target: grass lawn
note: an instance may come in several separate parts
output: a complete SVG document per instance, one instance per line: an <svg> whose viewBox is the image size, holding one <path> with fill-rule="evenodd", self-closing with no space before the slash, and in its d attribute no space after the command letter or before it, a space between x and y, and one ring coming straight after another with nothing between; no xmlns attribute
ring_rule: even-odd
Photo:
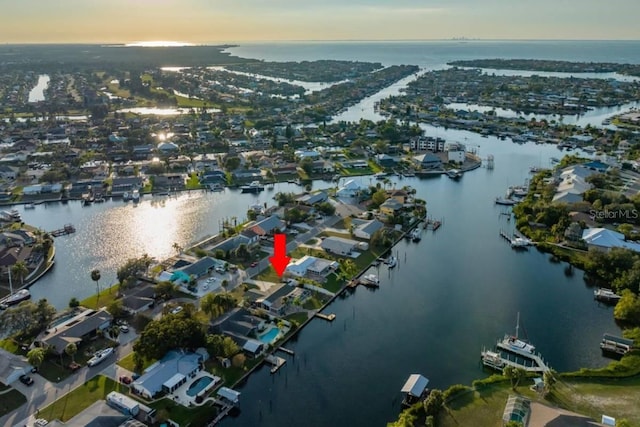
<svg viewBox="0 0 640 427"><path fill-rule="evenodd" d="M315 310L319 309L323 306L325 302L318 296L312 296L303 303L303 308L307 309L308 310Z"/></svg>
<svg viewBox="0 0 640 427"><path fill-rule="evenodd" d="M277 274L271 265L269 267L261 272L256 276L254 278L255 280L259 280L269 282L278 283L282 280L281 279Z"/></svg>
<svg viewBox="0 0 640 427"><path fill-rule="evenodd" d="M222 368L220 364L217 361L209 359L205 364L206 370L223 379L223 384L228 387L233 387L238 380L248 371L261 362L262 358L252 359L247 358L245 362L245 366L241 368L235 367L233 366L229 368Z"/></svg>
<svg viewBox="0 0 640 427"><path fill-rule="evenodd" d="M114 285L109 288L101 289L100 294L96 294L91 296L80 302L80 305L87 308L96 309L107 306L116 299L118 291L118 285Z"/></svg>
<svg viewBox="0 0 640 427"><path fill-rule="evenodd" d="M128 393L128 387L118 383L105 376L100 375L90 380L86 383L63 396L53 403L45 408L40 410L41 417L50 421L57 419L65 422L91 405L96 401L104 399L109 392L116 391L126 394Z"/></svg>
<svg viewBox="0 0 640 427"><path fill-rule="evenodd" d="M132 372L136 372L135 370L134 355L134 351L129 354L121 359L117 361L117 365ZM157 361L151 359L150 361L144 360L143 366L143 370L147 368Z"/></svg>
<svg viewBox="0 0 640 427"><path fill-rule="evenodd" d="M299 326L303 324L308 318L308 313L306 312L297 312L299 313L294 313L286 316L284 319L296 324Z"/></svg>
<svg viewBox="0 0 640 427"><path fill-rule="evenodd" d="M336 293L341 289L344 283L343 280L339 279L336 273L332 273L328 276L327 277L327 281L323 284L323 288L331 292Z"/></svg>
<svg viewBox="0 0 640 427"><path fill-rule="evenodd" d="M383 168L372 160L370 158L367 163L372 172L375 173L382 172L383 170Z"/></svg>
<svg viewBox="0 0 640 427"><path fill-rule="evenodd" d="M2 340L0 340L0 348L1 348L11 353L16 354L21 354L21 349L19 343L12 338L6 338Z"/></svg>
<svg viewBox="0 0 640 427"><path fill-rule="evenodd" d="M598 419L603 413L618 419L627 419L631 425L640 426L640 412L637 407L640 400L640 375L631 378L617 379L590 379L586 381L578 380L563 380L558 382L554 391L549 395L549 400L558 406Z"/></svg>
<svg viewBox="0 0 640 427"><path fill-rule="evenodd" d="M27 402L26 397L17 390L13 390L2 394L0 398L0 417L5 415L15 410Z"/></svg>
<svg viewBox="0 0 640 427"><path fill-rule="evenodd" d="M165 411L168 418L174 421L183 427L186 426L204 426L217 415L217 409L210 404L206 404L189 408L185 407L165 398L149 404L149 406L157 410L158 412Z"/></svg>

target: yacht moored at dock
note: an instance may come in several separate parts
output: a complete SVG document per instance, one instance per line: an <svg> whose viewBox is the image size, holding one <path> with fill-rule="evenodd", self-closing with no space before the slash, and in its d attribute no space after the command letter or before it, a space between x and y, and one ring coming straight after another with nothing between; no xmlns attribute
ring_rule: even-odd
<svg viewBox="0 0 640 427"><path fill-rule="evenodd" d="M594 290L594 299L595 299L601 302L610 303L617 303L622 297L609 289L601 288L597 288L599 289Z"/></svg>
<svg viewBox="0 0 640 427"><path fill-rule="evenodd" d="M384 262L388 267L389 268L394 268L397 264L397 258L394 256L392 255L388 257Z"/></svg>
<svg viewBox="0 0 640 427"><path fill-rule="evenodd" d="M361 283L365 286L370 287L379 287L379 280L378 276L372 273L364 276L360 279Z"/></svg>
<svg viewBox="0 0 640 427"><path fill-rule="evenodd" d="M531 344L519 339L519 318L520 316L518 312L517 318L516 331L515 335L506 334L502 340L498 342L497 346L502 349L521 355L528 357L535 353L535 347Z"/></svg>
<svg viewBox="0 0 640 427"><path fill-rule="evenodd" d="M22 289L14 293L1 301L0 300L0 305L6 308L7 307L18 304L23 301L30 299L31 297L30 291L26 289Z"/></svg>
<svg viewBox="0 0 640 427"><path fill-rule="evenodd" d="M410 234L410 237L413 242L419 242L421 239L421 233L419 228L415 228Z"/></svg>
<svg viewBox="0 0 640 427"><path fill-rule="evenodd" d="M616 336L609 334L604 334L601 342L600 347L604 355L608 356L612 356L616 358L621 357L633 349L634 340L632 340Z"/></svg>
<svg viewBox="0 0 640 427"><path fill-rule="evenodd" d="M248 185L244 185L240 187L242 193L255 193L260 192L264 190L264 186L258 181L253 181Z"/></svg>
<svg viewBox="0 0 640 427"><path fill-rule="evenodd" d="M462 177L463 173L458 169L451 169L446 172L446 173L448 177L455 180L459 180Z"/></svg>
<svg viewBox="0 0 640 427"><path fill-rule="evenodd" d="M35 205L32 203L27 203L24 205L24 209L26 210L31 209L35 209Z"/></svg>
<svg viewBox="0 0 640 427"><path fill-rule="evenodd" d="M503 197L496 197L495 202L495 204L499 205L510 206L516 205L518 202L518 201L511 199Z"/></svg>

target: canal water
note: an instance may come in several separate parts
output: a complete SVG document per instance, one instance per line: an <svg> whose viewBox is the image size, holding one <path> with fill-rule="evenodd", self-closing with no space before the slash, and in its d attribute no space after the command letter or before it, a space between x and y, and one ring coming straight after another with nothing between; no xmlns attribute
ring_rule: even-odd
<svg viewBox="0 0 640 427"><path fill-rule="evenodd" d="M551 262L550 256L533 249L518 253L497 236L500 230L513 228L513 221L507 222L506 209L495 205L494 198L505 193L507 186L525 183L530 166L548 166L550 157L562 157L556 147L530 144L517 145L491 137L484 138L472 133L424 126L430 135L464 143L484 158L491 154L495 159L495 170L481 168L466 174L459 182L445 178L392 180L397 187L411 184L426 201L430 216L445 220L438 232L425 231L420 243L401 241L395 249L400 263L392 272L380 266L381 287L375 292L359 288L352 295L337 299L326 311L338 316L332 324L316 318L287 346L296 353L276 375L263 367L241 386L241 414L223 421L222 426L377 426L395 418L400 410L400 389L409 374L420 373L431 379L430 387L444 388L455 383L466 384L486 374L479 365L480 350L508 332L514 332L516 317L520 312L521 333L529 338L553 368L560 371L605 365L598 346L603 332L618 332L610 308L596 303L579 270L567 277L564 264ZM159 260L172 254L174 241L182 246L219 231L219 221L236 216L240 222L250 204L270 202L271 194L249 195L228 190L223 193L191 193L168 199L144 198L138 206L117 201L85 207L77 203L47 205L23 213L26 222L50 230L72 222L79 232L56 240L56 268L31 288L35 298L47 297L58 307L65 306L72 296L82 298L95 292L88 273L95 267L103 271L103 284L114 282L116 268L129 258L146 253ZM636 62L640 56L640 44L612 43L442 43L431 44L395 43L244 46L231 49L234 54L271 60L296 60L328 58L415 64L425 67L440 67L450 59L472 59L476 57L511 57ZM375 96L346 111L344 117L379 119L371 109ZM299 187L282 183L273 191L299 191ZM368 185L370 177L357 178ZM328 184L316 181L314 189Z"/></svg>

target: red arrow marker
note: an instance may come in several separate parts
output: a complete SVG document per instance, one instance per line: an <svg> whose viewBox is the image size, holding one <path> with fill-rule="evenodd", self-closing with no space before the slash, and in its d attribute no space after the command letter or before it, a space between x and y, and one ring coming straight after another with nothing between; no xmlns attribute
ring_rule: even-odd
<svg viewBox="0 0 640 427"><path fill-rule="evenodd" d="M269 259L274 269L280 278L283 275L285 270L291 259L291 258L286 255L286 238L285 234L274 234L274 256L270 257Z"/></svg>

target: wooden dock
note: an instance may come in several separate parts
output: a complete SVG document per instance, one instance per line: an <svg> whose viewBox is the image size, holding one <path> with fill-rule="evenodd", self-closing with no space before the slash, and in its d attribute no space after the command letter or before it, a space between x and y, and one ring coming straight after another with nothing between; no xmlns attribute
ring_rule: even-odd
<svg viewBox="0 0 640 427"><path fill-rule="evenodd" d="M316 314L315 312L315 317L317 317L330 322L334 321L336 317L336 315L332 313L328 315L318 312Z"/></svg>
<svg viewBox="0 0 640 427"><path fill-rule="evenodd" d="M294 351L283 347L278 347L278 351L279 350L283 352L292 356L296 355L295 354Z"/></svg>
<svg viewBox="0 0 640 427"><path fill-rule="evenodd" d="M272 365L272 367L270 371L272 374L276 373L286 362L286 360L282 358L275 356L272 354L266 356L264 360L268 363Z"/></svg>
<svg viewBox="0 0 640 427"><path fill-rule="evenodd" d="M76 229L75 228L72 224L67 224L63 226L65 227L49 232L53 237L58 237L70 234L75 233Z"/></svg>
<svg viewBox="0 0 640 427"><path fill-rule="evenodd" d="M508 353L502 352L495 352L483 350L481 353L481 358L484 365L495 369L500 370L507 366L523 369L527 372L536 373L542 373L550 371L550 369L545 363L540 355L534 354L528 355L526 359L522 356L519 357L523 360L529 359L532 365L518 362L517 356L509 357Z"/></svg>
<svg viewBox="0 0 640 427"><path fill-rule="evenodd" d="M426 218L423 227L424 229L431 230L435 232L437 230L442 226L444 222L444 217L440 220L436 220L431 218Z"/></svg>
<svg viewBox="0 0 640 427"><path fill-rule="evenodd" d="M215 399L215 403L221 406L220 412L217 415L214 419L207 424L207 427L212 427L218 424L224 417L228 415L228 414L234 406L226 403L223 403L222 401Z"/></svg>

